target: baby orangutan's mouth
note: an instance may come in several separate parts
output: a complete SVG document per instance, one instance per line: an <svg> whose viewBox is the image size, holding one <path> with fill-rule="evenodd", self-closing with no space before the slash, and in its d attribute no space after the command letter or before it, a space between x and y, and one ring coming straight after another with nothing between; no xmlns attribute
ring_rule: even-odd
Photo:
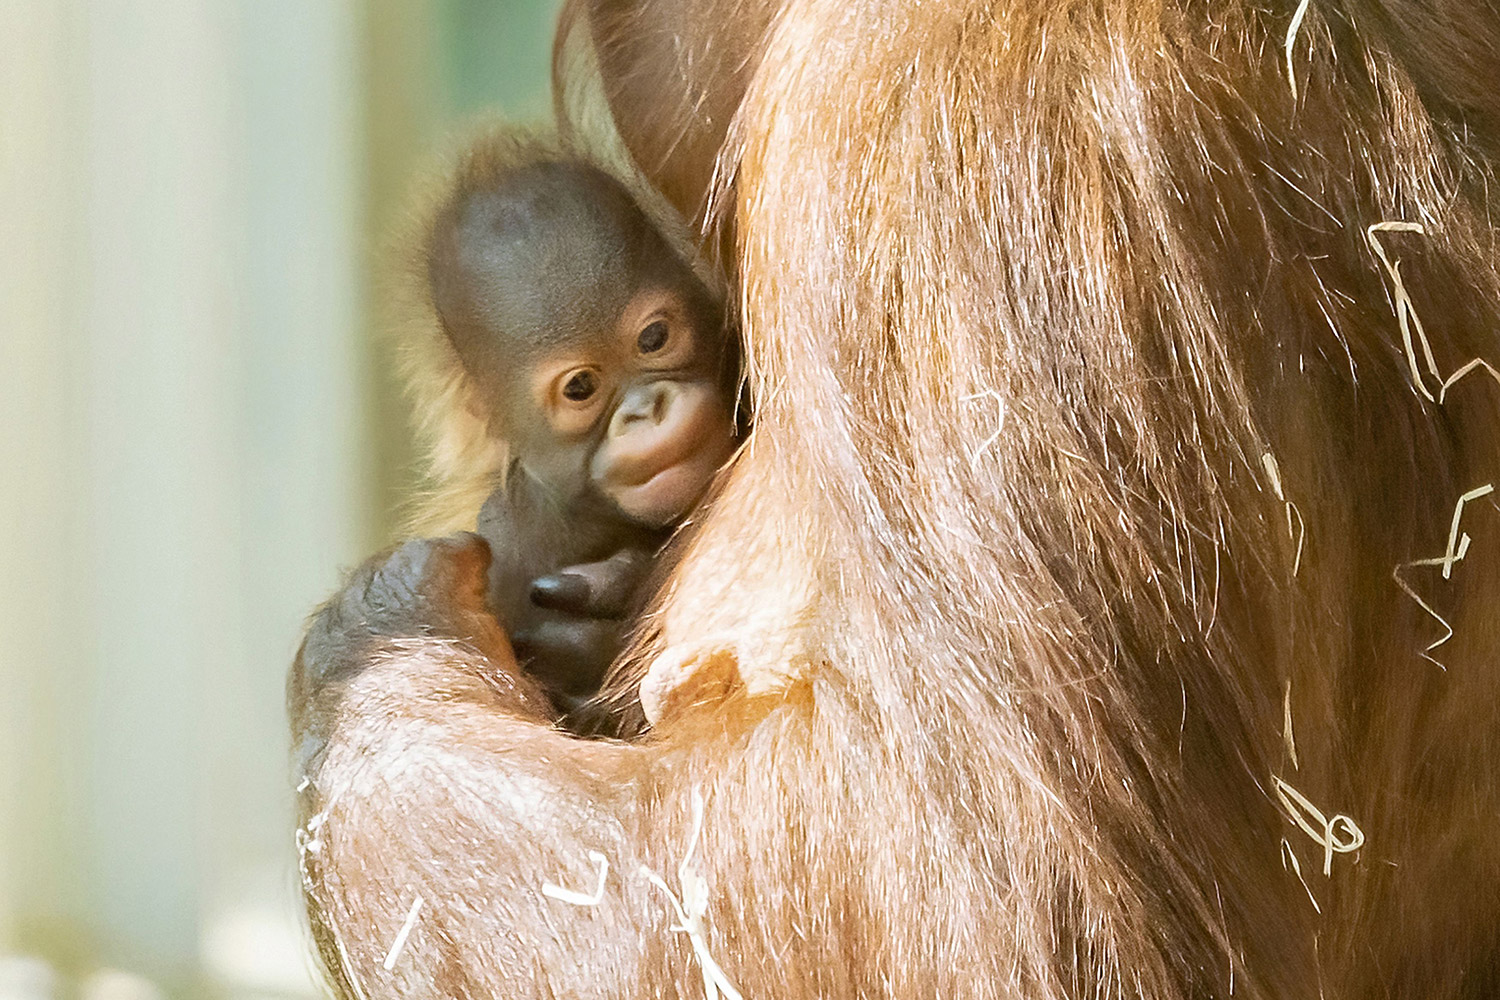
<svg viewBox="0 0 1500 1000"><path fill-rule="evenodd" d="M688 455L684 460L667 465L637 483L622 483L610 490L610 495L620 509L631 519L651 526L667 526L683 518L703 495L717 470L728 457L731 450L705 447Z"/></svg>
<svg viewBox="0 0 1500 1000"><path fill-rule="evenodd" d="M599 449L595 457L594 478L603 493L632 521L655 527L668 527L686 515L702 496L719 468L728 460L735 446L732 418L711 394L687 389L675 397L661 421L626 432Z"/></svg>

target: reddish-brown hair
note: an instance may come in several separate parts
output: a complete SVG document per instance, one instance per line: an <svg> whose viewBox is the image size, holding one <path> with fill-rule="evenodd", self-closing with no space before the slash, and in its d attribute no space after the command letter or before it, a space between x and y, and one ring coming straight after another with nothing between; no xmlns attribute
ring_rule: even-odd
<svg viewBox="0 0 1500 1000"><path fill-rule="evenodd" d="M714 966L747 997L1482 996L1500 989L1500 783L1492 766L1500 693L1500 519L1483 488L1500 478L1496 409L1500 284L1492 191L1499 138L1500 20L1485 6L1360 3L981 2L597 0L580 5L625 145L681 208L695 211L718 176L731 216L756 427L669 582L637 660L732 661L740 679L630 743L589 743L552 730L503 684L515 667L491 639L384 637L300 712L317 745L304 806L320 839L303 866L322 950L345 994L376 996L697 996ZM563 901L542 883L593 888L592 850L609 862L597 905ZM651 872L703 908L686 933ZM390 969L382 962L415 897L424 900ZM672 46L704 47L697 60L653 62Z"/></svg>

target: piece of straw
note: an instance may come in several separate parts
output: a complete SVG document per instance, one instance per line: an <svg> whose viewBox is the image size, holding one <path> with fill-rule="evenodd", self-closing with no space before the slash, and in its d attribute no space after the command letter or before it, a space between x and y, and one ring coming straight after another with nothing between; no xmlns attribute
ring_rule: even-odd
<svg viewBox="0 0 1500 1000"><path fill-rule="evenodd" d="M1392 262L1376 234L1386 232L1407 232L1425 235L1425 229L1421 223L1393 220L1372 223L1366 230L1367 240L1392 282L1393 302L1413 384L1426 399L1435 402L1435 397L1427 386L1416 356L1414 339L1419 342L1427 369L1434 378L1442 381L1428 338L1404 285L1399 269L1399 261Z"/></svg>
<svg viewBox="0 0 1500 1000"><path fill-rule="evenodd" d="M598 870L596 887L592 893L587 893L562 887L550 882L544 882L541 891L544 896L562 902L577 906L591 907L596 906L602 901L610 866L608 859L600 851L590 850L588 854L589 859L594 862Z"/></svg>
<svg viewBox="0 0 1500 1000"><path fill-rule="evenodd" d="M1272 775L1274 790L1288 818L1324 849L1324 876L1330 876L1334 853L1351 853L1358 850L1365 841L1365 834L1350 817L1339 813L1329 818L1304 795L1282 778ZM1339 838L1340 831L1346 836Z"/></svg>
<svg viewBox="0 0 1500 1000"><path fill-rule="evenodd" d="M1284 48L1286 64L1290 88L1294 103L1298 97L1298 89L1293 60L1293 49L1298 33L1310 6L1310 0L1301 0L1292 17L1285 38Z"/></svg>
<svg viewBox="0 0 1500 1000"><path fill-rule="evenodd" d="M1294 769L1300 769L1293 728L1293 721L1291 701L1291 683L1290 679L1285 683L1283 704L1284 714L1284 728L1283 733L1290 760Z"/></svg>
<svg viewBox="0 0 1500 1000"><path fill-rule="evenodd" d="M1286 498L1283 487L1278 464L1273 454L1268 451L1262 455L1262 465L1266 472L1275 496L1284 503L1289 537L1295 538L1295 551L1292 572L1294 577L1298 576L1304 546L1306 530L1305 522L1297 506Z"/></svg>
<svg viewBox="0 0 1500 1000"><path fill-rule="evenodd" d="M1321 913L1321 908L1310 887L1303 876L1299 861L1289 840L1282 838L1281 843L1281 858L1284 869L1292 872L1301 884L1316 912Z"/></svg>
<svg viewBox="0 0 1500 1000"><path fill-rule="evenodd" d="M1452 386L1477 369L1483 369L1500 384L1500 371L1491 363L1481 358L1474 358L1459 368L1442 383L1438 395L1438 402L1443 404L1447 392Z"/></svg>
<svg viewBox="0 0 1500 1000"><path fill-rule="evenodd" d="M961 397L962 401L974 401L987 398L993 399L997 406L997 413L995 429L990 435L971 452L969 460L971 469L977 467L978 460L999 438L1004 428L1008 411L1006 399L995 390L989 389Z"/></svg>
<svg viewBox="0 0 1500 1000"><path fill-rule="evenodd" d="M643 865L641 872L668 897L677 919L671 930L687 934L702 972L706 1000L718 1000L721 994L728 1000L744 1000L742 995L712 956L707 945L705 916L709 902L707 882L690 864L702 831L705 802L698 790L693 789L694 826L688 849L678 868L681 895L675 894L659 874Z"/></svg>
<svg viewBox="0 0 1500 1000"><path fill-rule="evenodd" d="M404 922L386 955L382 964L387 971L391 971L404 949L410 935L415 926L424 901L422 897L418 894L409 908Z"/></svg>

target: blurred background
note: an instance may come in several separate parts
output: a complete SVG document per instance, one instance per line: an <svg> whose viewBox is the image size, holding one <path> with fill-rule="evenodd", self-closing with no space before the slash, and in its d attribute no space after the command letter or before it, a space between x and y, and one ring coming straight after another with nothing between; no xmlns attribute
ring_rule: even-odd
<svg viewBox="0 0 1500 1000"><path fill-rule="evenodd" d="M0 0L0 765L0 1000L316 996L297 902L283 682L306 615L337 586L341 572L393 537L399 504L415 476L406 416L381 335L379 247L400 219L414 173L480 115L542 116L555 0Z"/></svg>

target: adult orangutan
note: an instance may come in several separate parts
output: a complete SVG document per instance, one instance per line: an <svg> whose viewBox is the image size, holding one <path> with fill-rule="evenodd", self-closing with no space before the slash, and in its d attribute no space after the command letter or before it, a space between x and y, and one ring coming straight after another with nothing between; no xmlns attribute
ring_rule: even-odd
<svg viewBox="0 0 1500 1000"><path fill-rule="evenodd" d="M303 774L302 866L315 935L339 995L361 997L1206 997L1485 997L1500 994L1500 703L1500 520L1491 486L1500 480L1500 288L1494 174L1500 151L1500 16L1493 4L1358 0L1217 4L944 0L592 0L578 10L624 142L646 174L689 215L714 183L731 232L755 428L682 547L621 687L644 682L655 726L630 742L587 741L558 730L482 606L484 548L470 536L412 542L366 565L313 623L291 681Z"/></svg>

